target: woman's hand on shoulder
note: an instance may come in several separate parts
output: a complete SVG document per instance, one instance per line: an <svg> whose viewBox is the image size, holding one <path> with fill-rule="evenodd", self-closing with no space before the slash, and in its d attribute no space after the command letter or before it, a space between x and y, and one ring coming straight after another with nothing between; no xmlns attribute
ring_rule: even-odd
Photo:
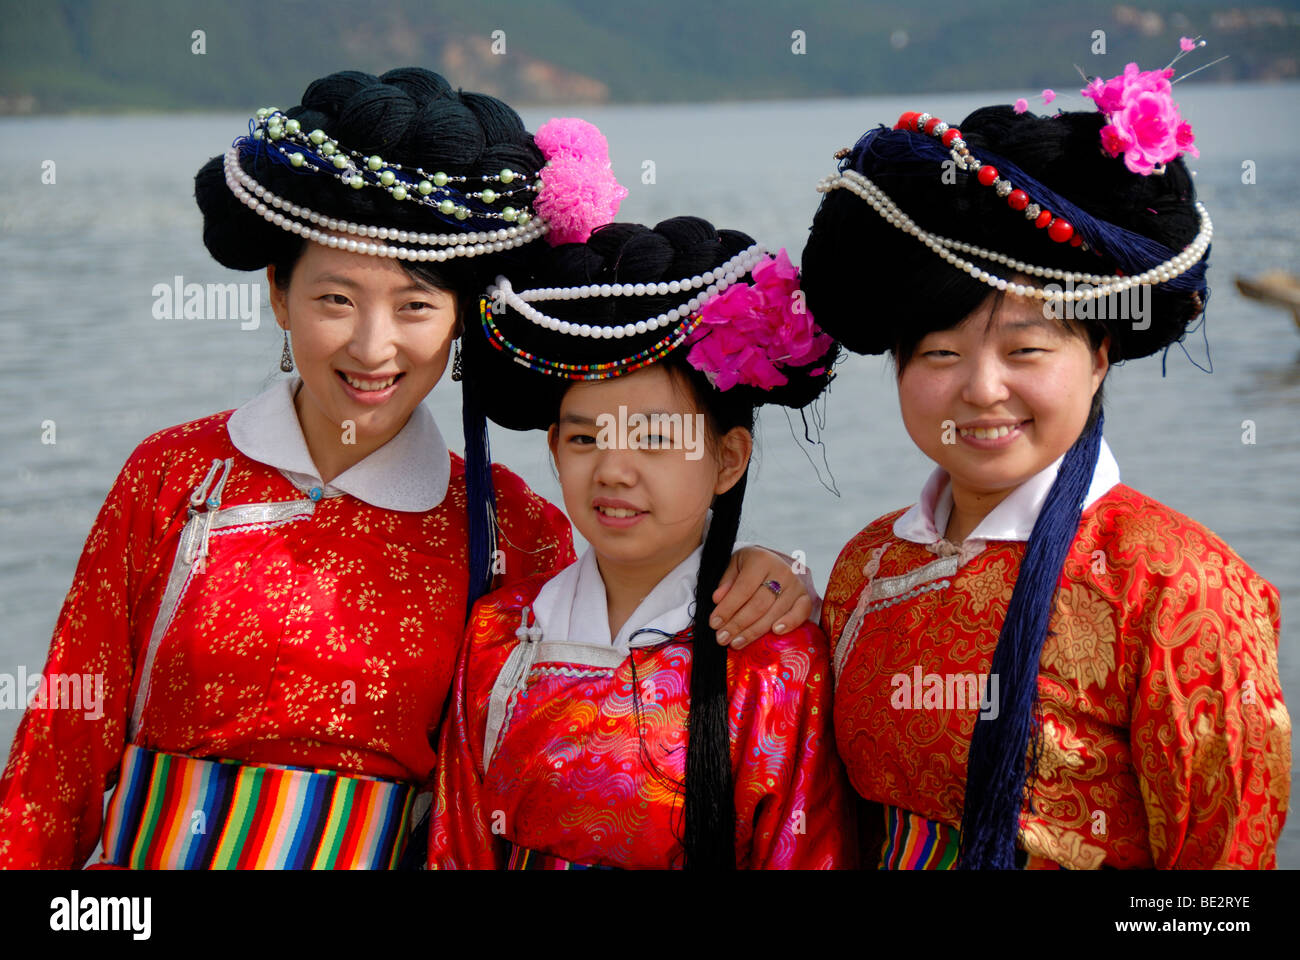
<svg viewBox="0 0 1300 960"><path fill-rule="evenodd" d="M758 546L747 546L735 552L713 597L716 607L710 621L719 642L740 649L769 632L780 634L787 633L812 618L816 600L795 568L796 563L786 556Z"/></svg>

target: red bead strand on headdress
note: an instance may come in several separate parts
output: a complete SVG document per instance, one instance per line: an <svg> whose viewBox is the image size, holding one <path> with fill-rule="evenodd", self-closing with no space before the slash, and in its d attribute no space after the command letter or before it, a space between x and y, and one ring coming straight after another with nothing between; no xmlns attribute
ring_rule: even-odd
<svg viewBox="0 0 1300 960"><path fill-rule="evenodd" d="M1032 219L1035 227L1041 229L1045 228L1051 240L1077 247L1083 246L1083 241L1069 222L1056 216L1049 210L1032 203L1025 191L1012 187L1009 182L1001 178L997 169L991 165L985 164L979 167L975 177L981 185L995 188L1013 210L1026 213L1027 219ZM923 113L910 111L902 114L894 128L939 137L944 147L952 151L955 159L963 163L970 157L970 151L957 128L948 126L939 118Z"/></svg>

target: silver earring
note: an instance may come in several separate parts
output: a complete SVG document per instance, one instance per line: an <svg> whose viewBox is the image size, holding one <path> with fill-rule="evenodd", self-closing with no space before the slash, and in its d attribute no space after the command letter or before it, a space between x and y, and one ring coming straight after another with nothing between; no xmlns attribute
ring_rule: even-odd
<svg viewBox="0 0 1300 960"><path fill-rule="evenodd" d="M452 369L452 381L460 381L463 379L463 367L460 343L459 338L455 344Z"/></svg>
<svg viewBox="0 0 1300 960"><path fill-rule="evenodd" d="M290 348L287 329L284 334L284 340L280 365L281 370L287 373L293 371L293 360Z"/></svg>

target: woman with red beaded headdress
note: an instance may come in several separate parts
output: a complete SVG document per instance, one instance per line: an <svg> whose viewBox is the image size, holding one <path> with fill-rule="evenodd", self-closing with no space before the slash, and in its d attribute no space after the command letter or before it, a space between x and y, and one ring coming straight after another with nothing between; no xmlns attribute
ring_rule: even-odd
<svg viewBox="0 0 1300 960"><path fill-rule="evenodd" d="M1212 531L1120 482L1119 466L1102 436L1102 384L1111 363L1155 354L1177 340L1205 308L1207 259L1212 228L1181 155L1197 149L1170 93L1171 69L1142 72L1132 63L1121 76L1087 86L1100 111L1041 117L1008 106L979 108L957 127L918 112L865 134L828 179L802 260L809 307L829 331L857 353L889 353L895 363L902 419L915 444L937 465L913 506L875 519L846 545L832 573L822 622L834 646L836 737L852 782L867 804L861 824L865 855L884 868L1120 867L1272 867L1289 796L1290 723L1278 678L1279 593ZM837 310L846 281L875 292L869 311Z"/></svg>

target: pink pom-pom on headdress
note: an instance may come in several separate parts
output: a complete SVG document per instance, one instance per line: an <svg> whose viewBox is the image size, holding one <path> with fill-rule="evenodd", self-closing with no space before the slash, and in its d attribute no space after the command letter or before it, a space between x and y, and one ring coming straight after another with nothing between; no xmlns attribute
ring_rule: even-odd
<svg viewBox="0 0 1300 960"><path fill-rule="evenodd" d="M610 160L607 140L595 125L578 118L553 118L537 130L534 139L535 143L548 160L562 155L577 159L589 159L607 165Z"/></svg>
<svg viewBox="0 0 1300 960"><path fill-rule="evenodd" d="M534 211L549 224L547 239L552 246L573 242L585 242L594 228L613 221L621 201L628 193L611 171L607 140L594 125L577 118L551 119L536 132L534 141L548 161L540 175L542 186L533 205Z"/></svg>

